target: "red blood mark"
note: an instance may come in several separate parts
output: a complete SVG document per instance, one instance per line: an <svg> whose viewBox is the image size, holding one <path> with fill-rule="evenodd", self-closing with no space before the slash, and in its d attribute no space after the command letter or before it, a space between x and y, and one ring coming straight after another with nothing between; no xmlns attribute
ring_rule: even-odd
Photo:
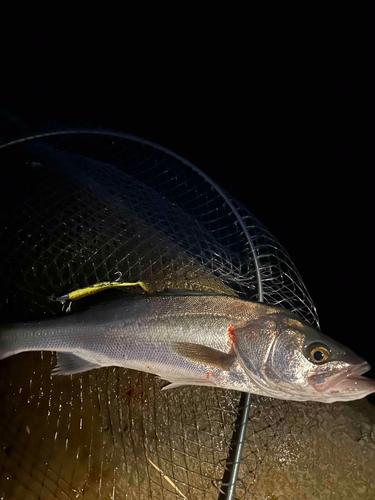
<svg viewBox="0 0 375 500"><path fill-rule="evenodd" d="M207 372L206 377L208 379L211 377L209 376L214 376L215 374L215 372L213 371L209 372Z"/></svg>
<svg viewBox="0 0 375 500"><path fill-rule="evenodd" d="M132 388L125 392L129 398L137 398L141 396L142 394L142 385L140 380L137 380Z"/></svg>
<svg viewBox="0 0 375 500"><path fill-rule="evenodd" d="M236 336L234 332L234 329L232 325L229 325L228 329L227 331L229 336L228 343L231 347L232 346L234 341L236 340Z"/></svg>
<svg viewBox="0 0 375 500"><path fill-rule="evenodd" d="M228 333L230 337L233 340L231 341L235 341L236 340L236 336L234 332L233 326L231 325L229 325L228 329Z"/></svg>

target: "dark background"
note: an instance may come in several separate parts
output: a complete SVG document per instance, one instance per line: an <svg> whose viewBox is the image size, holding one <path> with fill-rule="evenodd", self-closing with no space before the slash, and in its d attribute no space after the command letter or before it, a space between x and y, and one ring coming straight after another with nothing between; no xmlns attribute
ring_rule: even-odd
<svg viewBox="0 0 375 500"><path fill-rule="evenodd" d="M0 139L4 142L29 133L81 127L100 127L132 134L164 146L189 160L244 203L284 246L296 265L317 307L322 329L325 333L341 341L375 365L373 349L374 312L373 299L368 292L372 279L373 256L372 215L373 180L371 167L370 134L369 84L363 71L356 72L356 77L344 78L349 72L321 71L316 73L312 71L286 81L276 73L272 81L262 80L256 87L220 86L185 86L177 91L170 86L159 93L150 87L133 92L123 89L98 89L92 94L73 98L57 91L52 99L45 95L22 100L6 98L1 109Z"/></svg>

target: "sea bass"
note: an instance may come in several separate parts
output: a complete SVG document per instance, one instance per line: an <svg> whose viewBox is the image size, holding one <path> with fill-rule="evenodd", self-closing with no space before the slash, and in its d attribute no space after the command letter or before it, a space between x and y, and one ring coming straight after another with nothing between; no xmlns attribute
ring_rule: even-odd
<svg viewBox="0 0 375 500"><path fill-rule="evenodd" d="M185 385L198 385L230 389L288 400L330 402L355 400L375 392L375 380L360 376L370 369L370 365L352 351L301 320L295 315L280 307L223 295L177 292L172 294L134 295L98 304L86 310L59 317L0 326L0 360L24 351L57 351L58 362L51 374L67 375L107 366L118 366L152 373L170 382L164 389Z"/></svg>

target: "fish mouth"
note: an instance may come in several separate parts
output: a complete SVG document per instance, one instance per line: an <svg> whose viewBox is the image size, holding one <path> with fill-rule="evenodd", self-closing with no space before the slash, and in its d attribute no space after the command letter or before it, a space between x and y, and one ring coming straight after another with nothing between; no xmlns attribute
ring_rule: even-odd
<svg viewBox="0 0 375 500"><path fill-rule="evenodd" d="M370 370L371 366L366 361L362 363L333 375L331 371L322 372L312 375L308 378L309 384L312 385L315 390L322 393L328 391L332 393L337 392L344 392L349 391L364 392L368 394L375 392L375 380L360 376Z"/></svg>

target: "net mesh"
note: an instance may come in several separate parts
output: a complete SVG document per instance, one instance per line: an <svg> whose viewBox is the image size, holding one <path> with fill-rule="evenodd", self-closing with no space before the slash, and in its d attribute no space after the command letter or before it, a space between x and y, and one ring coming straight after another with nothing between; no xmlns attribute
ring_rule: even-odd
<svg viewBox="0 0 375 500"><path fill-rule="evenodd" d="M103 281L146 281L151 291L174 288L222 292L284 306L315 326L319 326L315 307L294 265L281 245L251 213L187 161L147 141L110 132L72 131L44 135L14 142L0 149L1 163L8 173L1 204L0 246L2 254L0 273L3 285L0 290L1 317L12 320L64 313L60 304L48 298ZM46 353L26 353L2 362L0 390L5 402L0 422L0 439L6 452L0 455L0 485L7 496L34 493L39 498L145 498L218 498L237 414L240 394L233 391L195 387L185 387L161 393L162 382L153 376L125 369L109 368L70 377L50 378L54 357ZM277 422L276 411L258 415L267 400L256 398L252 406L236 493L238 499L247 496ZM27 474L20 474L20 463L26 464ZM279 408L282 402L271 403Z"/></svg>

